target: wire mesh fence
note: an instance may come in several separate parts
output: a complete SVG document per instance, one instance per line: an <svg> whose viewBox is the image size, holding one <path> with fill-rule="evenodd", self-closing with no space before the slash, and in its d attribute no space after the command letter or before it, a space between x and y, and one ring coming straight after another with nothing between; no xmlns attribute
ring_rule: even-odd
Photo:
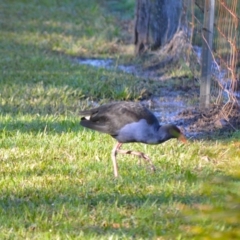
<svg viewBox="0 0 240 240"><path fill-rule="evenodd" d="M237 106L240 106L240 0L215 0L215 16L213 38L213 46L210 50L213 59L211 69L211 101L217 104L223 104L222 111L227 116L230 114L232 109ZM205 0L184 0L184 7L187 18L188 29L191 33L189 35L195 54L197 57L197 61L191 61L190 66L194 75L200 78L200 71L202 62L201 58L202 48L202 41L204 41L203 30L208 31L208 29L204 29L203 23L204 17L204 8Z"/></svg>

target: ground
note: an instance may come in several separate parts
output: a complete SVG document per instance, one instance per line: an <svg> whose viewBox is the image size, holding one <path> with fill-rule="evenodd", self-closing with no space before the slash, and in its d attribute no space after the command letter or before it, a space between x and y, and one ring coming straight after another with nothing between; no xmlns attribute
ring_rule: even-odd
<svg viewBox="0 0 240 240"><path fill-rule="evenodd" d="M240 109L238 105L234 106L229 116L225 118L224 113L223 106L212 105L207 109L202 110L199 108L190 108L185 110L178 114L176 122L183 126L187 128L188 135L192 135L198 138L203 137L210 138L213 133L219 134L221 136L231 136L232 132L240 129Z"/></svg>
<svg viewBox="0 0 240 240"><path fill-rule="evenodd" d="M223 139L218 136L211 140L189 135L193 122L190 116L203 117L192 111L185 111L198 105L199 82L180 67L176 71L148 68L150 64L137 69L138 77L130 71L142 63L133 56L130 44L125 44L124 39L131 39L118 25L124 17L124 27L129 28L129 19L134 19L134 8L135 0L74 0L53 1L0 0L0 64L2 68L0 72L0 208L0 239L133 239L217 239L240 239L240 212L239 131ZM124 144L123 149L141 151L150 156L157 170L153 175L144 165L139 165L135 157L120 155L118 160L120 177L115 179L112 172L111 151L115 141L110 136L86 129L80 126L79 111L114 100L140 101L148 106L157 116L162 123L175 122L184 128L189 140L186 145L173 139L159 145L149 145L133 143ZM78 64L77 58L115 59L114 69L99 68ZM128 73L123 72L127 67Z"/></svg>

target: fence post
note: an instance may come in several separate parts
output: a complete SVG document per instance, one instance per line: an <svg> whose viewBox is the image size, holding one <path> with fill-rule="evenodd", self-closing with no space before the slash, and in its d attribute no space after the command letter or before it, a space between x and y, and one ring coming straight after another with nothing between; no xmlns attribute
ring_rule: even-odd
<svg viewBox="0 0 240 240"><path fill-rule="evenodd" d="M204 15L204 22L202 32L203 37L202 54L202 60L201 58L202 64L201 71L200 92L200 108L205 108L209 107L210 101L210 93L211 77L212 55L211 56L212 46L213 37L214 23L214 16L215 4L215 0L205 0Z"/></svg>

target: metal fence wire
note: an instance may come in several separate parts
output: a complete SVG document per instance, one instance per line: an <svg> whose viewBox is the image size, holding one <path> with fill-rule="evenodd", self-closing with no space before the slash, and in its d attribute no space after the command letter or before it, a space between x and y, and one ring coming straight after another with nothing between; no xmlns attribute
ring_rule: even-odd
<svg viewBox="0 0 240 240"><path fill-rule="evenodd" d="M240 106L240 0L215 0L215 17L214 24L213 47L210 49L212 57L211 75L212 79L211 84L211 101L217 104L223 104L222 110L226 116L229 116L233 108ZM187 17L188 31L192 32L189 34L191 43L198 60L189 62L194 75L200 78L202 42L203 40L203 30L204 8L205 1L210 1L208 0L183 0L185 12Z"/></svg>

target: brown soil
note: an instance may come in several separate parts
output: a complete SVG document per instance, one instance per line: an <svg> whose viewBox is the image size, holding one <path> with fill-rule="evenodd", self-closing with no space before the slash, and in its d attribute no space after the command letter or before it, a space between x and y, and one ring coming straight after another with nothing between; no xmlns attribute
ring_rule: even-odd
<svg viewBox="0 0 240 240"><path fill-rule="evenodd" d="M223 106L212 105L209 109L202 110L197 107L195 108L190 108L180 112L176 118L176 124L183 127L186 131L186 135L195 138L210 138L218 136L223 138L228 135L232 135L233 131L240 130L240 106L236 104L233 107L231 112L228 116L224 113Z"/></svg>

